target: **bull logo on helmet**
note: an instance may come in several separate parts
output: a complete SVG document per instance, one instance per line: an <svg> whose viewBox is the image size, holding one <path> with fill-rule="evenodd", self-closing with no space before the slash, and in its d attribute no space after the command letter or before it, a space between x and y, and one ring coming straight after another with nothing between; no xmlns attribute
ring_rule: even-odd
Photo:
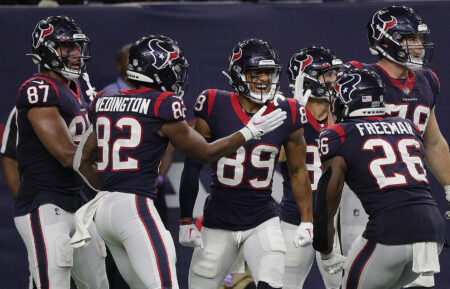
<svg viewBox="0 0 450 289"><path fill-rule="evenodd" d="M236 49L233 51L233 54L231 58L231 62L233 63L242 57L242 49L239 47L238 51L235 51Z"/></svg>
<svg viewBox="0 0 450 289"><path fill-rule="evenodd" d="M338 81L335 85L335 89L338 94L339 99L344 103L347 103L351 101L353 92L356 90L356 85L360 83L362 77L358 74L349 74L348 77L344 77Z"/></svg>
<svg viewBox="0 0 450 289"><path fill-rule="evenodd" d="M380 40L387 32L390 28L394 27L397 23L397 19L391 15L389 20L383 20L382 17L384 13L383 11L380 11L374 15L372 19L372 21L370 25L373 33L372 32L372 37L376 40Z"/></svg>
<svg viewBox="0 0 450 289"><path fill-rule="evenodd" d="M33 32L32 38L33 40L33 46L34 48L38 48L47 36L53 33L54 28L51 24L45 21L40 21L36 26Z"/></svg>
<svg viewBox="0 0 450 289"><path fill-rule="evenodd" d="M293 58L292 58L291 62L289 66L289 69L292 74L292 75L296 76L300 73L298 72L303 72L306 68L308 66L312 64L313 60L312 56L308 54L304 55L298 54L298 55Z"/></svg>
<svg viewBox="0 0 450 289"><path fill-rule="evenodd" d="M170 51L165 48L163 48L161 44L165 42L158 39L153 39L149 41L148 45L150 49L150 52L153 56L154 60L152 64L155 68L159 69L163 69L164 68L172 62L172 60L177 59L179 56L179 49L175 47L171 46L171 48L174 50Z"/></svg>

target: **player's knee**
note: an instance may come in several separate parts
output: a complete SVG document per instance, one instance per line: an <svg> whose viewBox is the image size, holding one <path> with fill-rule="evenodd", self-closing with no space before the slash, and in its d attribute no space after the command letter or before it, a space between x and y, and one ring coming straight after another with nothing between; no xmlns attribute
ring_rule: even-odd
<svg viewBox="0 0 450 289"><path fill-rule="evenodd" d="M273 287L267 283L265 282L262 281L258 282L258 284L256 288L259 289L280 289L283 287Z"/></svg>
<svg viewBox="0 0 450 289"><path fill-rule="evenodd" d="M193 273L201 277L212 279L216 277L218 273L219 265L219 257L218 255L211 252L209 252L205 250L201 250L198 256L192 265L192 269Z"/></svg>

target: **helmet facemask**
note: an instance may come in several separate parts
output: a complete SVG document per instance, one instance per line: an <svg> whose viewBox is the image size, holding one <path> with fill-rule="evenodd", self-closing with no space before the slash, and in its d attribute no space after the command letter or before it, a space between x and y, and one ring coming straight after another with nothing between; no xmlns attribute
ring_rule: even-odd
<svg viewBox="0 0 450 289"><path fill-rule="evenodd" d="M85 70L87 60L89 60L89 42L85 40L79 40L77 41L64 41L59 43L58 47L54 50L60 61L59 60L60 65L56 68L49 68L56 71L60 73L65 78L70 80L74 80L78 78ZM55 61L55 63L59 61Z"/></svg>
<svg viewBox="0 0 450 289"><path fill-rule="evenodd" d="M245 83L246 87L243 94L247 97L253 101L257 103L265 103L273 99L279 87L279 78L281 70L281 67L277 66L274 63L266 66L262 65L258 68L254 68L245 70L240 75L243 83Z"/></svg>

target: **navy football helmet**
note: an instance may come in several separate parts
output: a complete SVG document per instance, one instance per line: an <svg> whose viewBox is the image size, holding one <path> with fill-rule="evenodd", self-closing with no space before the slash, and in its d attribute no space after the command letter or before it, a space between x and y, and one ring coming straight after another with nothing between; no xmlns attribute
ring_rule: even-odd
<svg viewBox="0 0 450 289"><path fill-rule="evenodd" d="M385 89L384 85L380 77L374 72L364 69L353 68L345 71L339 75L335 85L335 92L332 98L331 105L331 110L335 123L340 122L348 118L360 117L381 116L385 115L385 110L383 96Z"/></svg>
<svg viewBox="0 0 450 289"><path fill-rule="evenodd" d="M170 91L174 92L180 96L184 95L185 86L187 82L188 63L184 56L183 51L177 42L168 37L161 35L150 35L139 40L130 47L128 65L127 75L129 79L141 82L149 83L161 89L161 91Z"/></svg>
<svg viewBox="0 0 450 289"><path fill-rule="evenodd" d="M71 80L77 79L85 70L86 62L89 58L89 39L82 31L79 25L72 19L66 16L50 16L38 22L32 34L32 53L30 54L33 58L34 63L42 66L47 69L60 73L65 78Z"/></svg>
<svg viewBox="0 0 450 289"><path fill-rule="evenodd" d="M333 90L334 82L325 82L321 83L319 77L324 74L332 70L336 71L336 74L343 62L331 51L323 47L314 47L305 48L296 53L291 57L287 71L290 87L294 93L296 79L300 72L305 73L303 85L305 91L308 89L312 91L310 97L323 99L329 101Z"/></svg>
<svg viewBox="0 0 450 289"><path fill-rule="evenodd" d="M426 37L430 31L419 15L411 8L403 6L391 6L377 11L368 22L367 28L370 50L373 55L381 55L392 61L404 66L411 70L417 70L422 67L430 64L433 50L434 44L430 42L426 42ZM417 41L408 45L409 40L415 35L421 41ZM413 55L411 51L417 51Z"/></svg>
<svg viewBox="0 0 450 289"><path fill-rule="evenodd" d="M265 103L273 99L279 88L279 78L282 66L281 68L278 53L266 42L259 39L248 39L237 44L229 58L229 63L228 76L230 80L230 84L240 93L256 103ZM272 74L271 78L272 78L270 89L267 93L262 92L260 93L255 92L250 89L251 80L247 80L246 74L253 70L269 70Z"/></svg>

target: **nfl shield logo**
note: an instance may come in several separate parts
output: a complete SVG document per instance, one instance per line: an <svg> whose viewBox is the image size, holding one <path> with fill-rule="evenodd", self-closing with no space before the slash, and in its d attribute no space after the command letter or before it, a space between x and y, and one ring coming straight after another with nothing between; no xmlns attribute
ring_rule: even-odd
<svg viewBox="0 0 450 289"><path fill-rule="evenodd" d="M406 93L408 95L410 93L410 89L407 87L403 87L403 91L405 95Z"/></svg>

